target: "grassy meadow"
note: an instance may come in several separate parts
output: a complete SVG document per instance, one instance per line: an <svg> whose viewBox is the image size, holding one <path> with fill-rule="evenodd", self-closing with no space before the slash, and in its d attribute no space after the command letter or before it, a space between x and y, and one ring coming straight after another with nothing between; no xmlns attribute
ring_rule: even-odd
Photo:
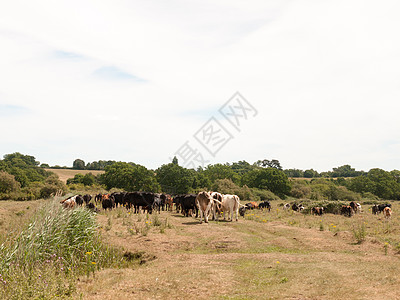
<svg viewBox="0 0 400 300"><path fill-rule="evenodd" d="M104 171L100 170L83 170L63 169L46 169L44 170L52 172L56 174L57 174L59 178L62 182L66 183L69 178L73 178L76 174L80 174L84 175L90 173L91 173L96 176L96 175L104 173Z"/></svg>
<svg viewBox="0 0 400 300"><path fill-rule="evenodd" d="M363 212L350 218L331 214L317 216L282 210L283 201L272 201L272 212L255 210L249 212L237 222L212 221L208 224L199 224L199 220L193 217L186 218L174 211L151 215L143 214L136 215L122 207L93 214L83 209L68 211L60 209L57 202L43 201L18 202L6 201L0 202L0 232L3 243L2 251L1 276L8 276L0 286L1 299L46 299L61 298L84 299L319 299L397 299L400 282L398 278L400 242L400 219L397 213L400 208L398 202L392 202L394 212L391 219L387 220L381 215L373 215L369 209L371 205L363 205ZM15 244L19 250L14 255L20 264L5 268L7 254L14 253ZM71 247L62 236L62 232L72 232L69 236L88 243L78 243ZM81 234L73 229L78 223L88 235L80 239ZM69 222L73 213L80 216ZM35 229L31 224L42 224ZM57 257L62 257L62 266Z"/></svg>

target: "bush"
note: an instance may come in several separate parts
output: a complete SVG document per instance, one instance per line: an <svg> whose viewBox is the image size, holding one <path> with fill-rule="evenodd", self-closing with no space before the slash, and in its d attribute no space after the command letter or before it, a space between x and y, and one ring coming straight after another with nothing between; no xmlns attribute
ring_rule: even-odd
<svg viewBox="0 0 400 300"><path fill-rule="evenodd" d="M0 171L0 193L6 193L15 192L19 191L21 187L20 183L16 181L14 176L7 173L8 172Z"/></svg>
<svg viewBox="0 0 400 300"><path fill-rule="evenodd" d="M241 187L235 184L232 180L228 179L217 179L212 186L212 191L217 191L223 194L233 194L238 195L241 200L253 200L254 197L251 190L246 186Z"/></svg>
<svg viewBox="0 0 400 300"><path fill-rule="evenodd" d="M302 201L302 203L305 207L305 208L302 213L311 213L311 208L314 207L324 207L324 213L340 214L342 205L348 205L348 203L347 202L335 201L318 201L304 200L306 201Z"/></svg>
<svg viewBox="0 0 400 300"><path fill-rule="evenodd" d="M61 182L58 178L58 176L54 174L54 175L49 176L45 181L45 182L44 186L40 189L40 197L43 198L48 198L52 196L56 195L57 192L61 190L63 194L65 193L66 189L66 188L65 184Z"/></svg>
<svg viewBox="0 0 400 300"><path fill-rule="evenodd" d="M293 180L292 183L291 196L292 196L299 199L310 198L311 196L311 188L307 182L305 181L297 180Z"/></svg>
<svg viewBox="0 0 400 300"><path fill-rule="evenodd" d="M280 198L272 192L268 190L265 190L254 188L250 190L252 191L253 197L257 200L265 201L266 200L279 200Z"/></svg>
<svg viewBox="0 0 400 300"><path fill-rule="evenodd" d="M370 200L377 201L381 199L379 197L375 195L370 192L364 192L366 193L362 193L362 198L366 200Z"/></svg>

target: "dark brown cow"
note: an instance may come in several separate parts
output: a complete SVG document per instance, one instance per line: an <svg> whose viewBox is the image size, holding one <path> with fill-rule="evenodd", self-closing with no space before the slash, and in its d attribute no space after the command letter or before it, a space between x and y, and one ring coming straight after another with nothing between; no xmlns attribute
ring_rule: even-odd
<svg viewBox="0 0 400 300"><path fill-rule="evenodd" d="M341 214L346 216L351 217L352 215L353 210L351 206L349 206L343 205L341 209Z"/></svg>
<svg viewBox="0 0 400 300"><path fill-rule="evenodd" d="M357 214L357 209L358 207L356 202L352 201L351 201L349 205L352 209L355 215L356 212Z"/></svg>

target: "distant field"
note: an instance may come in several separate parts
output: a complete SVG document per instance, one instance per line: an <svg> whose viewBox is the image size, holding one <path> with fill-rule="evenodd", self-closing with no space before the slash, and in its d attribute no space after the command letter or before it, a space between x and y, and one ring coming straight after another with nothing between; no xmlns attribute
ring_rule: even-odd
<svg viewBox="0 0 400 300"><path fill-rule="evenodd" d="M82 174L84 175L88 173L93 173L91 174L96 175L104 173L104 171L92 170L82 170L62 169L45 169L46 171L50 171L58 175L60 180L66 183L67 179L72 178L77 174Z"/></svg>

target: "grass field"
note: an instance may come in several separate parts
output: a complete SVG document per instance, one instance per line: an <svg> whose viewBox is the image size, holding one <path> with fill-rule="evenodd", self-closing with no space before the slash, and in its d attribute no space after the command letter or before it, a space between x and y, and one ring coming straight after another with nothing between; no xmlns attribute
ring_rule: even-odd
<svg viewBox="0 0 400 300"><path fill-rule="evenodd" d="M52 172L58 175L60 180L66 183L67 179L72 178L77 174L81 174L84 175L88 173L93 173L91 174L96 175L104 173L104 171L96 170L81 170L63 169L46 169L44 170Z"/></svg>
<svg viewBox="0 0 400 300"><path fill-rule="evenodd" d="M398 271L400 267L399 254L400 219L396 213L400 209L400 205L393 203L394 214L390 220L385 220L382 215L375 216L370 213L368 205L364 205L364 212L351 218L328 214L321 217L282 210L278 202L274 202L271 212L252 211L237 222L212 222L200 225L198 219L186 218L174 212L163 212L151 215L135 215L122 208L99 213L97 217L104 242L115 247L121 247L130 253L140 254L141 264L132 268L104 269L96 273L95 277L82 277L72 298L91 299L397 299L400 282ZM39 203L35 202L7 202L0 202L1 220L27 218ZM4 221L0 225L0 232L7 232L11 227Z"/></svg>

